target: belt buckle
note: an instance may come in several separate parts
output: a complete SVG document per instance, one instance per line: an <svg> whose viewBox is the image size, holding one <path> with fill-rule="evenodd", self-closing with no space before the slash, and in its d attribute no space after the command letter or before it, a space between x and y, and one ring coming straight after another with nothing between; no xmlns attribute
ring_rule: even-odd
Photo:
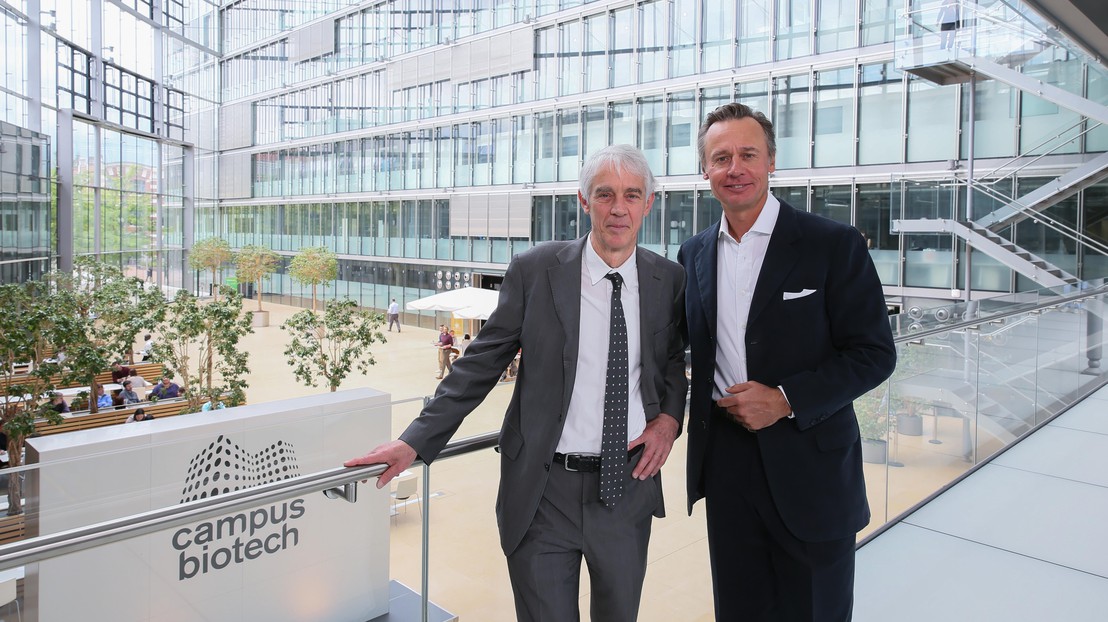
<svg viewBox="0 0 1108 622"><path fill-rule="evenodd" d="M579 472L579 468L576 468L577 462L579 458L579 454L565 454L565 457L563 465L566 471L573 472ZM574 466L570 466L572 462Z"/></svg>

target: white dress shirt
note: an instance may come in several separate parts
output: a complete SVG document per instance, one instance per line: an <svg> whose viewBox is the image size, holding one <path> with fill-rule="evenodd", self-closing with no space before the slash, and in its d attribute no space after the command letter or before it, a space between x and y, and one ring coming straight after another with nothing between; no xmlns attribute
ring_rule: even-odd
<svg viewBox="0 0 1108 622"><path fill-rule="evenodd" d="M723 216L717 241L717 296L716 359L713 398L717 400L728 395L726 388L749 380L745 336L752 298L772 233L780 211L780 202L771 193L753 226L737 241L730 235L726 212Z"/></svg>
<svg viewBox="0 0 1108 622"><path fill-rule="evenodd" d="M582 453L599 455L601 447L611 310L612 283L604 277L611 272L618 272L624 281L621 291L628 341L628 442L642 434L646 425L645 414L641 394L641 357L639 289L636 256L635 252L620 266L613 269L604 262L592 247L591 238L586 240L582 263L579 341L576 376L564 428L556 449L557 453Z"/></svg>

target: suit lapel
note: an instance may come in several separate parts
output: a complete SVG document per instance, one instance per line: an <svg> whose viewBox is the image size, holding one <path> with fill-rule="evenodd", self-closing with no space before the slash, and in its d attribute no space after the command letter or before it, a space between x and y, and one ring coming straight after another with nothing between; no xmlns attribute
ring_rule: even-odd
<svg viewBox="0 0 1108 622"><path fill-rule="evenodd" d="M748 324L756 319L774 299L780 299L782 283L794 266L800 254L796 245L801 236L795 209L781 201L780 211L765 256L752 298L748 319Z"/></svg>
<svg viewBox="0 0 1108 622"><path fill-rule="evenodd" d="M557 253L558 263L548 269L548 276L555 313L561 325L565 339L563 350L564 375L562 413L566 413L573 391L578 355L580 328L581 283L582 259L585 244L588 238L586 236L567 245Z"/></svg>
<svg viewBox="0 0 1108 622"><path fill-rule="evenodd" d="M663 289L662 277L657 268L657 255L640 247L636 252L637 269L639 286L639 311L640 347L642 378L652 378L654 373L653 367L654 353L653 332L655 328L654 318L663 310L670 297ZM648 391L652 392L654 384L645 381L640 383L643 393L643 403L657 401L658 397L654 395L644 395Z"/></svg>
<svg viewBox="0 0 1108 622"><path fill-rule="evenodd" d="M706 316L705 321L713 342L716 337L717 297L716 293L717 277L717 239L722 220L701 234L700 246L695 257L696 276L701 306Z"/></svg>

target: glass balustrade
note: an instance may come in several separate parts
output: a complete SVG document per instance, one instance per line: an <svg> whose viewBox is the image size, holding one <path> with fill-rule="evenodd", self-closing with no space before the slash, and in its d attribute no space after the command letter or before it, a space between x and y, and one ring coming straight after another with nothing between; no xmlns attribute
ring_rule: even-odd
<svg viewBox="0 0 1108 622"><path fill-rule="evenodd" d="M368 388L253 405L212 414L186 415L28 440L28 466L5 470L1 483L21 482L24 513L0 519L0 594L14 594L0 609L0 618L17 609L24 620L110 619L129 620L264 619L275 620L370 620L390 609L398 619L421 619L426 594L428 619L512 619L513 603L494 516L500 457L491 448L514 386L497 386L454 437L479 439L451 447L428 468L418 464L380 491L371 482L381 468L341 469L340 463L398 435L421 410L425 397L400 399ZM874 517L866 536L1007 447L1105 381L1100 368L1105 285L1097 281L1071 291L1044 290L939 306L892 317L900 362L891 379L855 402L866 450L865 473ZM687 619L712 615L702 503L689 518L684 511L684 443L679 439L663 479L671 516L655 523L651 567L678 567L682 559L701 574L688 577L705 591L676 598L647 584L642 620ZM582 607L587 609L588 587L582 591Z"/></svg>

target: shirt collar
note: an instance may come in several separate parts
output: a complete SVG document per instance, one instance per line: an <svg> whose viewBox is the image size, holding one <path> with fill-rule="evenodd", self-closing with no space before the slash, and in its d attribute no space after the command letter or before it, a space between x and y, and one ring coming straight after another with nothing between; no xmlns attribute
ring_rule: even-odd
<svg viewBox="0 0 1108 622"><path fill-rule="evenodd" d="M585 242L583 262L590 284L595 285L604 279L606 275L612 272L619 272L625 283L633 280L637 283L637 248L631 254L627 260L617 268L612 268L601 258L592 246L590 233Z"/></svg>
<svg viewBox="0 0 1108 622"><path fill-rule="evenodd" d="M765 235L767 236L772 235L780 210L780 202L773 194L767 194L767 199L758 217L753 225L744 237L749 234ZM717 240L723 238L736 242L730 234L726 212L722 216L719 232L717 235Z"/></svg>

